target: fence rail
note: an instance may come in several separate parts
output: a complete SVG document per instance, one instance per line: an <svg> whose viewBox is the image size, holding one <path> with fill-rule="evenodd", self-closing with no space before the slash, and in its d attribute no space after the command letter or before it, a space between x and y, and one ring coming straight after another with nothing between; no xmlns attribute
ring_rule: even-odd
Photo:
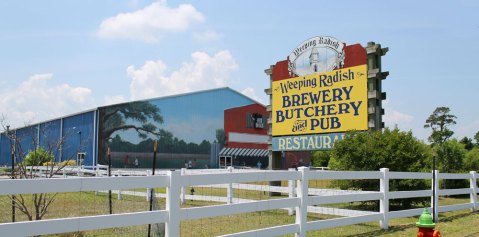
<svg viewBox="0 0 479 237"><path fill-rule="evenodd" d="M273 236L291 234L304 237L308 231L324 229L375 221L379 221L382 229L388 229L390 219L421 215L422 209L413 209L398 211L389 211L389 200L395 199L433 196L431 190L389 191L389 181L395 179L423 179L432 180L432 173L389 172L388 168L378 171L315 171L301 166L299 170L279 171L256 171L232 172L233 169L207 172L201 171L167 171L155 176L101 177L86 178L82 177L67 178L11 180L0 180L0 195L12 195L42 193L73 192L115 190L120 195L120 190L163 187L167 189L166 194L156 194L160 197L166 198L166 210L53 219L24 222L4 223L0 224L0 236L25 236L83 231L159 223L165 223L165 236L180 236L180 221L279 209L286 209L296 216L295 223L236 233L223 236ZM477 200L477 173L473 171L468 174L447 174L439 173L435 183L431 185L438 187L439 179L470 179L470 188L438 190L438 195L451 195L470 194L470 203L435 207L438 213L466 209L478 210L479 204ZM307 212L322 210L327 214L328 207L312 207L316 205L351 202L371 201L380 200L380 212L356 211L347 212L347 216L332 219L313 221L307 221ZM181 208L181 202L186 198L193 198L193 195L187 196L184 190L186 186L208 186L228 189L227 197L222 199L225 204L200 207ZM263 200L246 200L233 197L232 184L238 185L234 188L257 189L259 185L239 184L248 182L265 182L289 179L288 187L269 187L268 191L277 191L290 194L287 198ZM379 179L379 192L368 192L339 190L332 192L309 187L309 180L357 180L360 179ZM437 198L431 204L438 205ZM150 195L140 194L148 198Z"/></svg>

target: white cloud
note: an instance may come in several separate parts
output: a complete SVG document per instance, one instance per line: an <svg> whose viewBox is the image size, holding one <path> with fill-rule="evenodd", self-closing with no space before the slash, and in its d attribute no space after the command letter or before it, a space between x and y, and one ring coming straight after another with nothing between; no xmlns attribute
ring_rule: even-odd
<svg viewBox="0 0 479 237"><path fill-rule="evenodd" d="M147 61L142 67L137 69L132 65L127 68L127 75L131 78L130 89L131 99L135 100L169 95L226 86L232 72L237 70L238 66L233 57L229 51L221 51L211 56L204 52L194 52L191 56L191 62L186 62L177 70L170 73L167 72L167 66L161 61Z"/></svg>
<svg viewBox="0 0 479 237"><path fill-rule="evenodd" d="M408 124L414 120L413 116L396 110L391 106L390 106L388 101L387 100L383 102L383 106L385 110L385 115L384 113L383 119L387 126L396 125L403 125Z"/></svg>
<svg viewBox="0 0 479 237"><path fill-rule="evenodd" d="M241 91L241 93L251 98L256 101L260 102L260 103L264 104L263 100L257 95L255 89L250 87L248 88L247 88Z"/></svg>
<svg viewBox="0 0 479 237"><path fill-rule="evenodd" d="M51 85L49 82L53 76L52 74L37 74L32 76L27 80L22 82L18 87L12 88L8 91L1 92L0 97L0 113L4 115L13 126L22 126L28 123L45 120L92 108L96 105L92 97L90 88L80 87L76 87L66 84Z"/></svg>
<svg viewBox="0 0 479 237"><path fill-rule="evenodd" d="M223 35L217 32L213 31L210 30L210 31L199 32L193 33L193 37L197 40L201 42L209 42L221 39L223 36Z"/></svg>
<svg viewBox="0 0 479 237"><path fill-rule="evenodd" d="M166 1L158 1L142 9L132 12L126 13L122 13L104 20L100 25L97 34L99 37L109 39L128 39L141 40L147 42L156 42L167 32L171 32L186 31L193 23L199 23L204 21L204 16L191 5L189 4L182 4L175 8L168 7Z"/></svg>
<svg viewBox="0 0 479 237"><path fill-rule="evenodd" d="M125 102L127 102L127 99L123 96L119 95L117 96L105 96L104 99L104 103L105 107L107 105L117 104Z"/></svg>
<svg viewBox="0 0 479 237"><path fill-rule="evenodd" d="M469 122L464 125L459 125L457 131L454 135L460 139L466 136L470 138L473 138L476 133L479 132L479 119L474 120Z"/></svg>

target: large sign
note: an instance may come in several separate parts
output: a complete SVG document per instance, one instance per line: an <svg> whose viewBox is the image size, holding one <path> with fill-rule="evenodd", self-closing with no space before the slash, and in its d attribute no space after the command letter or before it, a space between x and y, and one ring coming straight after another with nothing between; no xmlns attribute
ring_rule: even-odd
<svg viewBox="0 0 479 237"><path fill-rule="evenodd" d="M344 132L350 130L368 130L367 117L367 65L354 66L354 67L338 69L323 73L313 74L282 80L272 82L272 136L315 134L340 132Z"/></svg>

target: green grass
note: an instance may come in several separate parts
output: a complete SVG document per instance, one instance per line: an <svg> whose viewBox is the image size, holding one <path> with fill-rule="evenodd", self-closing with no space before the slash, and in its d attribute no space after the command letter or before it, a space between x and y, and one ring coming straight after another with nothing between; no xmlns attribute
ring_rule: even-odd
<svg viewBox="0 0 479 237"><path fill-rule="evenodd" d="M294 223L295 217L289 216L285 210L271 210L267 211L183 221L181 225L181 236L213 236ZM67 217L108 214L109 210L108 197L107 193L82 192L80 193L61 193L56 196L56 200L51 207L44 219ZM308 232L308 236L411 236L415 236L417 232L416 222L418 217L410 217L391 220L389 230L380 230L378 222L366 223L337 228ZM468 210L440 213L438 228L444 236L479 236L479 221L479 213L473 213ZM53 235L49 236L146 236L147 225L118 228ZM117 195L113 194L113 213L122 213L148 210L149 206L144 197L137 197L124 195L122 200L117 200ZM0 222L10 222L11 216L10 200L4 196L0 196ZM241 198L264 200L270 198L267 192L235 190L235 196ZM225 196L227 192L223 189L211 188L196 188L195 195ZM217 205L222 203L189 200L181 208ZM449 205L468 202L469 198L440 198L440 205ZM308 221L336 218L335 216L316 214L308 214ZM347 203L334 206L340 208L351 208L359 203ZM17 221L26 220L25 216L17 212ZM161 210L165 205L164 199L157 199ZM146 190L135 190L143 192Z"/></svg>

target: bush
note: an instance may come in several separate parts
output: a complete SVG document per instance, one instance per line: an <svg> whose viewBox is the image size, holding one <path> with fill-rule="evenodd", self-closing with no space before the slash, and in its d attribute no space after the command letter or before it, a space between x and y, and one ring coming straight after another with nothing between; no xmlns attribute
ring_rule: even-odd
<svg viewBox="0 0 479 237"><path fill-rule="evenodd" d="M467 152L464 161L464 166L466 171L478 171L479 173L479 149L478 147L474 147L473 149Z"/></svg>
<svg viewBox="0 0 479 237"><path fill-rule="evenodd" d="M38 149L31 151L28 153L24 160L24 164L27 166L39 166L44 164L45 163L54 161L54 156L42 148L38 148Z"/></svg>
<svg viewBox="0 0 479 237"><path fill-rule="evenodd" d="M328 165L331 155L331 151L316 151L312 152L312 166L317 167L328 167Z"/></svg>
<svg viewBox="0 0 479 237"><path fill-rule="evenodd" d="M413 137L411 132L403 132L398 129L391 130L387 128L382 131L358 132L348 132L342 141L336 142L331 154L331 158L329 164L330 169L335 170L364 171L377 171L381 168L388 168L392 171L413 172L431 172L431 158L432 156L430 147ZM348 180L346 181L337 181L331 183L343 189L355 189L367 191L379 191L379 180ZM430 184L424 180L390 180L390 191L422 190L430 188ZM395 199L391 201L391 205L400 205L405 207L409 207L413 204L424 204L424 199Z"/></svg>
<svg viewBox="0 0 479 237"><path fill-rule="evenodd" d="M66 160L61 162L60 161L59 166L63 167L64 166L76 166L76 161L74 160Z"/></svg>
<svg viewBox="0 0 479 237"><path fill-rule="evenodd" d="M467 150L465 149L464 145L455 139L451 139L444 142L444 143L436 145L435 147L437 154L437 169L442 173L460 173L469 172L469 170L465 170L464 162ZM468 187L469 180L441 180L441 189L447 189L464 188Z"/></svg>

